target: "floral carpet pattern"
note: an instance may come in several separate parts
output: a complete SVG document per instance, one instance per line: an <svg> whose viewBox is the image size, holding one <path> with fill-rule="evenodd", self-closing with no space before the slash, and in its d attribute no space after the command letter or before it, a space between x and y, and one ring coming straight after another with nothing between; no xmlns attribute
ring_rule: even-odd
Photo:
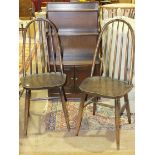
<svg viewBox="0 0 155 155"><path fill-rule="evenodd" d="M99 105L97 106L97 110L95 115L93 115L93 110L92 103L85 108L82 122L80 130L115 130L115 124L114 109L112 108L106 107ZM57 100L53 101L55 102L49 103L48 104L47 109L44 113L43 117L42 118L41 124L44 125L46 131L55 131L66 130L67 127L66 126L64 115L62 109L61 102L60 102ZM69 116L71 129L75 129L79 105L79 101L75 102L71 101L69 101L68 100L67 105ZM127 130L131 130L134 129L135 125L135 114L133 113L131 113L131 119L132 123L130 124L128 124L128 122L126 112L124 112L124 113L121 117L121 129Z"/></svg>

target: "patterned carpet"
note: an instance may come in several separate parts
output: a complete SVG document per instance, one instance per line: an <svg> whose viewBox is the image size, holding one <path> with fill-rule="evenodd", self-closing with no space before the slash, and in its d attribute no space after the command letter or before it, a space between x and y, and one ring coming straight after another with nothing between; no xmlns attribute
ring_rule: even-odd
<svg viewBox="0 0 155 155"><path fill-rule="evenodd" d="M30 108L30 113L28 129L28 137L23 137L23 125L24 111L25 91L20 99L19 119L20 139L20 155L74 155L123 155L134 155L134 130L135 116L136 115L132 114L132 124L128 124L126 115L126 111L121 118L121 150L119 151L116 150L115 132L114 131L115 128L114 123L114 109L109 108L98 105L96 115L92 115L92 103L85 109L81 128L79 136L75 136L75 127L78 110L79 104L79 99L75 100L69 100L67 103L67 107L69 111L70 122L71 128L70 132L68 132L62 110L61 102L58 100L46 101L48 100L36 101L31 101ZM45 97L48 93L45 91L39 91L41 90L32 92L32 98ZM104 102L105 103L113 104L113 100L112 103L106 99ZM134 106L131 101L131 107Z"/></svg>
<svg viewBox="0 0 155 155"><path fill-rule="evenodd" d="M115 124L114 109L98 105L96 115L93 115L92 112L92 103L85 108L84 113L83 120L81 126L81 130L115 130ZM42 116L40 120L40 125L45 128L46 131L61 131L66 130L66 125L63 112L62 109L61 102L60 102L57 100L56 100L51 103L47 103L46 108L46 110L44 111ZM79 105L79 101L69 101L68 103L67 101L67 106L69 114L70 123L71 129L75 129L77 117L77 114ZM134 129L135 121L135 116L132 112L131 117L132 123L130 124L128 124L127 116L126 115L126 111L121 117L121 128L125 130L130 130Z"/></svg>

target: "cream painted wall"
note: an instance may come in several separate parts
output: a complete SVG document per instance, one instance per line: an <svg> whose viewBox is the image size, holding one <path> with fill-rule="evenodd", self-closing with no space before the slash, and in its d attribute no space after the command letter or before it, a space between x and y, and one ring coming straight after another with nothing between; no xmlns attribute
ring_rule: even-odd
<svg viewBox="0 0 155 155"><path fill-rule="evenodd" d="M119 0L119 3L131 3L135 4L135 0Z"/></svg>
<svg viewBox="0 0 155 155"><path fill-rule="evenodd" d="M131 0L119 0L119 3L131 3L133 1Z"/></svg>
<svg viewBox="0 0 155 155"><path fill-rule="evenodd" d="M131 0L133 1L131 2L135 4L135 0Z"/></svg>

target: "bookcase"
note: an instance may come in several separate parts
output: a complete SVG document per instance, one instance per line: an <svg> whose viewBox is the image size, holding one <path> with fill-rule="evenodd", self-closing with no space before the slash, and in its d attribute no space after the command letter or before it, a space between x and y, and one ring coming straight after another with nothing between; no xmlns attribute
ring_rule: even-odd
<svg viewBox="0 0 155 155"><path fill-rule="evenodd" d="M69 2L71 3L63 2L51 2L53 3L48 2L46 7L47 13L47 18L54 22L58 30L62 47L63 55L64 72L67 74L67 80L64 88L65 88L66 93L69 95L75 96L80 93L79 88L78 88L82 80L87 77L90 76L91 67L92 63L93 55L97 42L98 35L99 31L98 17L99 11L99 6L98 2L87 2L83 3L77 2ZM54 93L54 89L49 92ZM96 70L96 74L100 71Z"/></svg>

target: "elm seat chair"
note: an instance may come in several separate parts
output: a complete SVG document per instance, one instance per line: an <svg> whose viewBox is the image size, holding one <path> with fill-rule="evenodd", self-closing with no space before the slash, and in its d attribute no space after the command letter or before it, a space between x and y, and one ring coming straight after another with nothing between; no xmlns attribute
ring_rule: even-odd
<svg viewBox="0 0 155 155"><path fill-rule="evenodd" d="M128 94L133 87L132 81L134 69L134 61L135 39L134 32L130 24L124 20L120 18L116 18L110 20L106 22L101 31L99 35L98 40L94 54L91 72L91 76L87 78L81 83L79 87L82 93L81 98L78 115L76 127L76 135L78 136L81 124L84 109L88 104L93 102L93 114L95 114L97 101L99 97L114 99L115 103L114 105L115 111L115 125L116 129L115 129L117 149L121 148L120 147L120 117L122 113L126 109L129 124L131 121L130 110L129 103ZM102 66L103 65L99 76L93 76L94 71L95 67L95 62L98 58L99 54ZM125 102L121 108L120 106L120 98L124 98ZM87 100L89 94L91 101Z"/></svg>
<svg viewBox="0 0 155 155"><path fill-rule="evenodd" d="M24 30L23 37L22 58L22 62L23 68L22 66L23 75L21 79L21 83L23 87L26 91L25 100L25 104L24 125L24 133L25 137L27 135L28 121L30 105L31 93L32 90L41 90L45 89L58 88L59 90L60 95L62 103L62 106L67 126L68 130L70 129L68 113L66 106L65 99L66 101L65 93L63 87L64 84L66 80L66 75L63 73L62 54L59 38L57 30L53 22L47 19L39 18L35 18L37 19L32 20L29 22ZM29 61L25 58L28 54L29 56ZM50 58L49 56L49 52L51 56Z"/></svg>

